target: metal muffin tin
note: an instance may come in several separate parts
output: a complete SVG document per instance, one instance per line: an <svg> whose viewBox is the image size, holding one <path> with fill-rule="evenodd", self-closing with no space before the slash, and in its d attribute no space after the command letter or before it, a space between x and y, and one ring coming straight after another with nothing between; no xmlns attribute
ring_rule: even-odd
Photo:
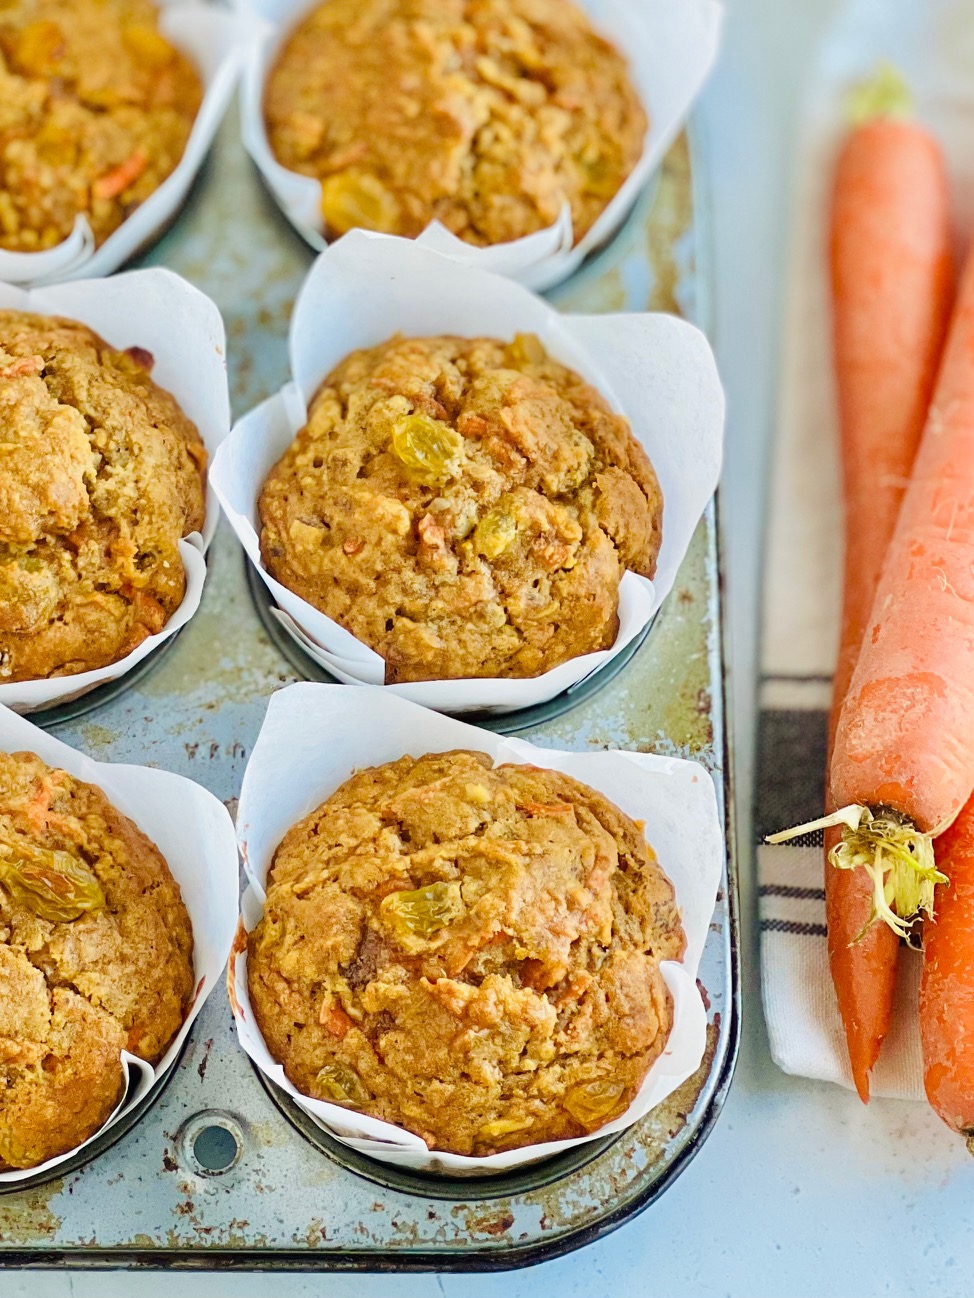
<svg viewBox="0 0 974 1298"><path fill-rule="evenodd" d="M498 1178L438 1178L383 1166L333 1141L253 1069L237 1044L228 1005L218 988L205 1008L178 1063L138 1109L48 1176L0 1190L0 1265L292 1269L489 1269L523 1265L566 1252L608 1232L658 1198L699 1149L720 1111L734 1069L740 1028L737 890L723 672L717 513L712 505L698 529L675 587L646 637L621 670L548 705L488 720L554 748L623 747L694 757L715 776L727 833L727 868L699 974L709 1002L708 1048L701 1068L671 1098L628 1131ZM212 548L202 606L192 621L147 668L80 708L34 715L62 739L102 760L157 764L197 779L235 808L235 795L271 691L296 678L294 657L257 613L237 542L223 525ZM227 322L234 409L239 415L286 379L286 331L290 305L312 257L269 200L241 149L235 120L228 120L186 210L172 231L145 259L178 270L218 301ZM706 325L706 208L691 160L697 153L684 136L672 149L653 193L644 195L617 239L551 295L560 306L576 310L676 310Z"/></svg>
<svg viewBox="0 0 974 1298"><path fill-rule="evenodd" d="M470 711L458 714L465 723L506 734L516 733L555 719L591 697L619 674L640 649L651 629L650 623L617 655L591 674L548 701L504 712ZM337 679L312 658L272 613L274 603L266 586L250 562L245 559L247 584L263 628L272 642L302 679L324 683L339 683Z"/></svg>
<svg viewBox="0 0 974 1298"><path fill-rule="evenodd" d="M179 637L178 630L143 659L129 672L94 688L79 696L32 711L29 715L31 722L46 729L78 719L104 706L119 697L150 674Z"/></svg>

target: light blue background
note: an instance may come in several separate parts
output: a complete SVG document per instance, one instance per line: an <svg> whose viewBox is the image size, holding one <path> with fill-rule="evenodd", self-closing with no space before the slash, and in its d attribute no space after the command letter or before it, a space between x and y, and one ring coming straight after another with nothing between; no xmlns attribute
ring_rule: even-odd
<svg viewBox="0 0 974 1298"><path fill-rule="evenodd" d="M574 1255L530 1270L490 1276L344 1276L16 1274L0 1275L0 1295L36 1298L111 1298L116 1295L219 1298L302 1298L310 1294L349 1298L574 1298L654 1298L837 1298L841 1295L964 1298L974 1294L974 1162L941 1124L921 1106L875 1100L866 1111L850 1093L781 1075L770 1062L759 1002L747 809L750 805L757 573L767 444L772 426L780 284L795 111L804 67L838 0L731 0L723 58L701 104L714 206L716 347L729 398L728 456L723 507L728 546L745 919L745 1033L737 1078L717 1129L688 1170L657 1205L609 1238Z"/></svg>

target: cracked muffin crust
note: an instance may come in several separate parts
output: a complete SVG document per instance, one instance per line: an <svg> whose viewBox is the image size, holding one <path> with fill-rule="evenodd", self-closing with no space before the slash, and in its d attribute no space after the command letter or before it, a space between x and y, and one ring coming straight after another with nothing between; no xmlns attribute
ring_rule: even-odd
<svg viewBox="0 0 974 1298"><path fill-rule="evenodd" d="M327 236L339 236L354 226L414 237L435 219L468 243L485 246L515 239L554 224L566 203L571 209L576 242L588 231L640 158L648 122L620 54L592 30L584 13L568 0L327 0L312 10L285 42L267 80L264 108L270 148L283 167L322 180L321 205Z"/></svg>
<svg viewBox="0 0 974 1298"><path fill-rule="evenodd" d="M21 252L39 252L68 238L79 215L86 215L98 246L167 178L181 159L202 99L203 87L195 67L159 32L157 8L146 0L5 0L0 7L0 248Z"/></svg>
<svg viewBox="0 0 974 1298"><path fill-rule="evenodd" d="M75 1147L100 1128L121 1098L124 1077L119 1054L124 1049L155 1064L181 1027L194 990L192 930L180 891L157 847L126 817L112 807L102 791L42 762L33 753L0 754L0 1169L28 1168Z"/></svg>
<svg viewBox="0 0 974 1298"><path fill-rule="evenodd" d="M347 629L386 660L386 683L429 679L535 676L579 655L611 647L618 631L618 588L625 569L652 577L661 538L662 499L653 467L628 425L582 377L549 357L535 335L519 335L509 344L489 338L398 338L348 356L326 379L310 404L308 420L263 485L259 502L262 558L273 577Z"/></svg>
<svg viewBox="0 0 974 1298"><path fill-rule="evenodd" d="M472 1156L590 1133L626 1110L673 1026L671 1001L658 962L682 957L685 941L673 890L637 824L598 792L564 774L527 765L493 766L485 753L457 751L400 760L359 772L286 834L272 859L263 918L248 938L248 979L252 1008L269 1050L299 1091L397 1124L421 1136L431 1148Z"/></svg>
<svg viewBox="0 0 974 1298"><path fill-rule="evenodd" d="M164 626L183 598L186 579L177 541L203 525L206 452L197 430L172 397L149 378L154 358L139 347L118 353L83 324L69 320L0 309L0 682L70 675L115 662Z"/></svg>

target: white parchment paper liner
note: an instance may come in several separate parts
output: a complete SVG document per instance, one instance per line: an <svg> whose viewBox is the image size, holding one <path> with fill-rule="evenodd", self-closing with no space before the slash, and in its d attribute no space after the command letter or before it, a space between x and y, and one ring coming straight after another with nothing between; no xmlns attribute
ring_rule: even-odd
<svg viewBox="0 0 974 1298"><path fill-rule="evenodd" d="M160 267L122 273L108 280L81 281L30 290L0 283L0 308L64 316L85 323L119 351L134 345L147 349L154 357L153 379L172 394L200 432L211 462L230 425L229 401L226 372L225 331L219 311L211 300L173 272ZM123 659L92 671L42 680L0 683L0 703L23 713L75 698L102 683L122 676L189 621L199 606L206 572L205 553L220 518L216 498L208 486L204 534L193 533L179 543L187 580L184 598L161 632L149 637Z"/></svg>
<svg viewBox="0 0 974 1298"><path fill-rule="evenodd" d="M678 318L661 314L563 315L517 283L431 252L413 241L355 231L330 246L315 262L294 306L289 339L292 382L239 421L214 458L210 479L233 528L279 607L282 622L315 660L345 683L383 684L385 663L377 653L269 575L261 563L257 502L265 477L307 419L307 404L328 372L353 349L374 345L399 332L409 336L448 334L510 338L518 331L536 332L553 356L583 374L628 420L655 467L664 496L663 533L656 577L652 582L627 571L620 584L620 634L611 649L581 656L532 679L473 679L396 684L384 688L427 706L447 711L510 710L551 699L618 654L649 621L673 585L693 532L717 484L721 462L724 398L710 346L701 331Z"/></svg>
<svg viewBox="0 0 974 1298"><path fill-rule="evenodd" d="M578 0L596 28L626 56L634 85L650 118L643 153L629 178L574 249L571 214L567 206L553 226L512 242L481 248L466 244L435 221L419 237L434 249L520 281L540 291L562 280L592 251L608 241L623 222L638 193L678 133L715 60L718 48L723 7L717 0ZM325 247L318 180L288 170L276 161L268 145L262 109L266 76L285 38L314 4L308 0L238 0L238 7L262 20L245 61L241 101L243 141L283 211L304 239L317 249Z"/></svg>
<svg viewBox="0 0 974 1298"><path fill-rule="evenodd" d="M675 888L688 943L683 962L665 961L659 966L674 1000L674 1022L665 1050L653 1065L630 1109L586 1138L546 1143L480 1158L430 1151L420 1138L391 1124L301 1095L270 1055L255 1022L248 995L246 946L238 932L228 971L228 988L241 1044L254 1063L330 1133L355 1149L399 1166L463 1176L498 1172L542 1159L576 1145L625 1130L661 1102L698 1069L706 1044L706 1010L695 980L722 873L724 846L713 782L698 763L644 754L608 751L573 753L541 749L521 740L505 738L440 715L375 688L350 691L338 685L299 683L274 694L244 776L238 812L238 840L249 884L242 900L242 924L249 932L259 920L265 899L264 884L274 851L289 828L316 807L356 770L412 755L463 748L489 753L495 763L516 762L560 770L598 789L632 817L646 822L646 836Z"/></svg>
<svg viewBox="0 0 974 1298"><path fill-rule="evenodd" d="M235 86L255 26L247 17L205 0L155 0L161 11L159 27L162 34L193 62L204 84L204 96L180 162L158 188L97 249L87 218L80 214L70 236L55 247L39 252L15 252L0 248L0 282L26 284L48 283L110 274L157 236L179 209L213 141Z"/></svg>
<svg viewBox="0 0 974 1298"><path fill-rule="evenodd" d="M28 1180L72 1157L141 1101L175 1062L195 1020L220 977L230 951L237 919L238 867L233 825L226 807L207 790L187 778L159 769L94 761L0 705L0 752L31 751L50 765L101 788L114 806L130 818L159 849L181 891L193 928L195 991L185 1022L160 1062L154 1067L124 1050L121 1057L127 1085L121 1101L105 1124L91 1138L69 1151L30 1169L0 1172L0 1184Z"/></svg>

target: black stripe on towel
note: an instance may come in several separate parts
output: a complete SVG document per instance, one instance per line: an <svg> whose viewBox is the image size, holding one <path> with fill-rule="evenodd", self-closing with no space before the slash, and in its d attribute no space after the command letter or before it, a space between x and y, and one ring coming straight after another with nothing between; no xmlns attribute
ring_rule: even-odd
<svg viewBox="0 0 974 1298"><path fill-rule="evenodd" d="M819 899L824 900L825 894L824 888L806 887L775 884L764 884L759 887L759 894L763 896L776 896L797 899Z"/></svg>
<svg viewBox="0 0 974 1298"><path fill-rule="evenodd" d="M834 678L832 674L797 674L765 673L760 676L761 683L774 682L797 683L818 683L831 684Z"/></svg>
<svg viewBox="0 0 974 1298"><path fill-rule="evenodd" d="M828 712L809 710L763 710L759 718L755 813L755 831L759 844L769 834L822 817L825 801L825 780Z"/></svg>
<svg viewBox="0 0 974 1298"><path fill-rule="evenodd" d="M767 919L761 921L760 927L763 932L772 932L823 937L827 936L827 927L823 924L801 922L778 919Z"/></svg>

